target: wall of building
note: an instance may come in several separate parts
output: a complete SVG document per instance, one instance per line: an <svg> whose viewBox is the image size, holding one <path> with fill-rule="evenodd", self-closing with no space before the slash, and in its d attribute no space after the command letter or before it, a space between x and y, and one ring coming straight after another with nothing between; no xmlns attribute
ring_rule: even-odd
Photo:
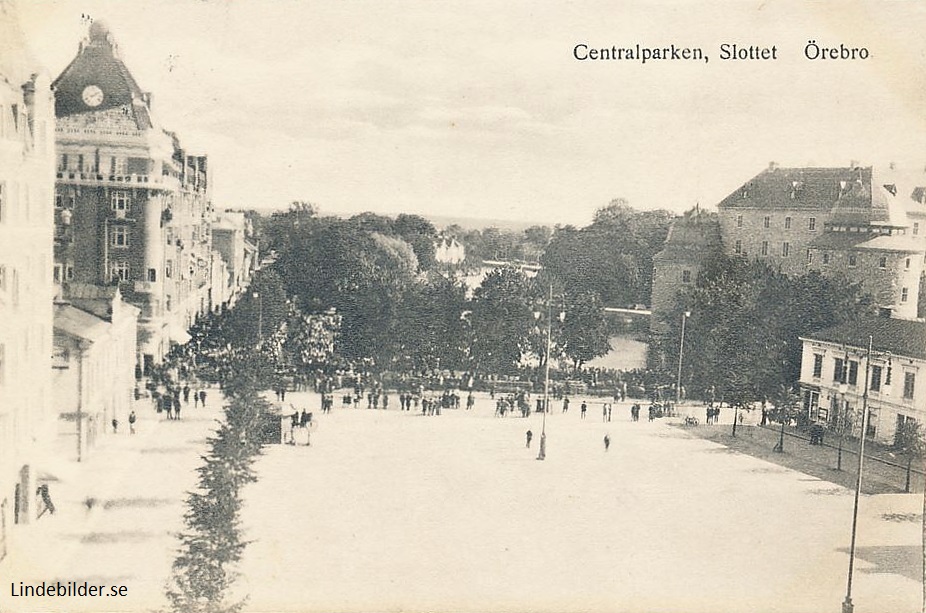
<svg viewBox="0 0 926 613"><path fill-rule="evenodd" d="M826 422L832 425L840 409L850 425L851 431L857 436L861 427L861 410L865 386L866 349L855 347L846 347L821 341L804 340L803 345L800 381L806 401L809 392L814 391L818 394L817 407L805 405L810 418ZM926 418L926 361L902 356L893 356L889 358L879 352L872 357L871 366L881 368L880 385L876 391L871 383L872 376L869 372L870 388L868 401L869 415L868 436L884 444L893 444L897 428L898 416L911 417L922 423ZM844 390L840 387L836 371L836 359L847 360L855 363L857 368L855 382L848 380ZM914 393L912 398L904 398L904 380L907 373L914 375ZM822 370L819 377L814 376L815 354L822 357ZM892 374L889 389L885 387L889 367Z"/></svg>
<svg viewBox="0 0 926 613"><path fill-rule="evenodd" d="M911 319L916 317L919 300L920 280L923 263L922 254L863 249L847 250L811 249L812 257L807 260L807 269L817 271L826 276L841 274L854 282L859 282L866 292L870 293L878 305L894 305L893 315L897 317Z"/></svg>
<svg viewBox="0 0 926 613"><path fill-rule="evenodd" d="M750 259L758 259L787 274L799 274L803 273L809 243L823 232L823 224L827 214L823 211L810 211L806 209L784 210L721 208L718 214L721 230L724 253L728 255L744 255ZM786 243L789 255L782 255ZM763 254L763 244L767 248ZM768 228L765 221L768 217Z"/></svg>
<svg viewBox="0 0 926 613"><path fill-rule="evenodd" d="M0 514L0 557L6 552L7 530L15 520L26 523L35 516L35 467L42 459L53 434L54 420L51 404L51 393L46 374L50 366L52 334L52 227L51 206L54 183L53 101L48 76L31 61L27 53L14 5L0 0ZM20 501L14 498L19 485Z"/></svg>

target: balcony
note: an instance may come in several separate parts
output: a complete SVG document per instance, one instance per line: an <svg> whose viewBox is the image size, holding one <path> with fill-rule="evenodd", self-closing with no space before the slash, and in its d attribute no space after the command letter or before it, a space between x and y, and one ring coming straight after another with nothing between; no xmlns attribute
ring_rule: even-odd
<svg viewBox="0 0 926 613"><path fill-rule="evenodd" d="M128 186L151 187L158 187L166 189L173 189L177 187L177 181L162 175L133 174L119 175L107 175L99 173L77 172L58 170L56 174L57 181L64 183L80 185L98 185L123 187Z"/></svg>

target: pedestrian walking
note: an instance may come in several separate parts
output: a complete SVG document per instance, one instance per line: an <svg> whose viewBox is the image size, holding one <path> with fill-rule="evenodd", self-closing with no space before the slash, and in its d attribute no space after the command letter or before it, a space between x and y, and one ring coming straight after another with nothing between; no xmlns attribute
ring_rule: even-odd
<svg viewBox="0 0 926 613"><path fill-rule="evenodd" d="M198 407L199 403L199 397L198 393L194 392L193 394L194 402L194 408Z"/></svg>
<svg viewBox="0 0 926 613"><path fill-rule="evenodd" d="M562 409L562 413L567 413L569 407L570 401L568 397L565 397L563 401Z"/></svg>
<svg viewBox="0 0 926 613"><path fill-rule="evenodd" d="M181 404L178 396L175 400L174 406L175 410L175 419L178 420L180 419L181 408Z"/></svg>
<svg viewBox="0 0 926 613"><path fill-rule="evenodd" d="M114 435L116 432L117 434L118 425L119 423L117 419L113 418L111 423L112 425Z"/></svg>
<svg viewBox="0 0 926 613"><path fill-rule="evenodd" d="M610 438L608 434L606 434L603 440L606 453L607 452L609 448L610 444Z"/></svg>
<svg viewBox="0 0 926 613"><path fill-rule="evenodd" d="M190 392L191 391L189 386L185 385L182 390L184 403L188 404L189 400Z"/></svg>
<svg viewBox="0 0 926 613"><path fill-rule="evenodd" d="M474 403L474 397L472 393L473 392L469 392L467 398L466 407L467 411L473 409Z"/></svg>
<svg viewBox="0 0 926 613"><path fill-rule="evenodd" d="M135 424L137 419L136 414L134 410L132 410L129 415L128 419L130 428L130 434L136 434L135 428Z"/></svg>
<svg viewBox="0 0 926 613"><path fill-rule="evenodd" d="M531 443L533 436L532 430L528 429L526 433L526 448L530 448Z"/></svg>
<svg viewBox="0 0 926 613"><path fill-rule="evenodd" d="M608 411L608 407L607 403L602 404L603 414L603 422L607 422Z"/></svg>
<svg viewBox="0 0 926 613"><path fill-rule="evenodd" d="M173 400L171 394L166 394L163 398L164 403L164 407L167 413L167 418L172 421L173 417Z"/></svg>
<svg viewBox="0 0 926 613"><path fill-rule="evenodd" d="M609 422L611 421L612 413L612 405L611 403L607 403L607 421Z"/></svg>
<svg viewBox="0 0 926 613"><path fill-rule="evenodd" d="M585 419L587 410L587 405L586 401L583 401L580 408L581 412L581 419Z"/></svg>
<svg viewBox="0 0 926 613"><path fill-rule="evenodd" d="M207 394L205 390L200 390L199 393L198 393L201 405L204 407L206 406L206 402Z"/></svg>

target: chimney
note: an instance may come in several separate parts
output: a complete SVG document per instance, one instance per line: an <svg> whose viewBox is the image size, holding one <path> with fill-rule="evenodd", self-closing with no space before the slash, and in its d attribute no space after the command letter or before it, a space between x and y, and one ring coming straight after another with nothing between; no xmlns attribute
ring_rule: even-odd
<svg viewBox="0 0 926 613"><path fill-rule="evenodd" d="M850 168L853 169L857 168L859 165L859 161L855 160L851 160L850 163Z"/></svg>
<svg viewBox="0 0 926 613"><path fill-rule="evenodd" d="M777 170L779 166L777 162L773 161L771 161L768 166L768 171L773 171Z"/></svg>

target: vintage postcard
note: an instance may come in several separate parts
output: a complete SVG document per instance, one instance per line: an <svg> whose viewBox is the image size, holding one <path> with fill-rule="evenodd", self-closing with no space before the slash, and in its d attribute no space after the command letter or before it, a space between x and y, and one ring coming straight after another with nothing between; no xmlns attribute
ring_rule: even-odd
<svg viewBox="0 0 926 613"><path fill-rule="evenodd" d="M406 612L920 612L926 609L926 6L914 1L800 2L793 0L659 1L0 0L0 611L343 613Z"/></svg>

